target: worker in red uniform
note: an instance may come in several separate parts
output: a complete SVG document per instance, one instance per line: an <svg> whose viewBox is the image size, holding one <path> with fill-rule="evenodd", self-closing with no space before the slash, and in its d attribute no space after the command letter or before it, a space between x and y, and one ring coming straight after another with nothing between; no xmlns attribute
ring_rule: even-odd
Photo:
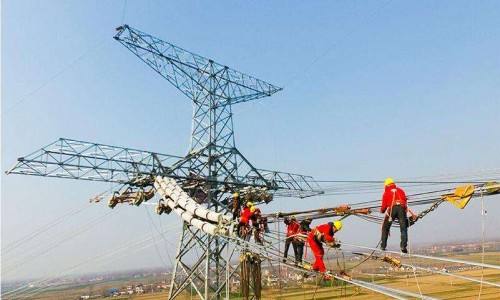
<svg viewBox="0 0 500 300"><path fill-rule="evenodd" d="M307 238L306 238L309 233L311 230L310 225L312 221L311 219L305 219L300 222L299 235L294 238L294 240L296 243L297 253L296 258L296 262L297 264L301 264L303 259L305 242Z"/></svg>
<svg viewBox="0 0 500 300"><path fill-rule="evenodd" d="M393 219L398 219L401 233L401 240L400 245L402 253L407 253L407 243L408 235L407 230L408 226L407 211L408 213L407 201L407 197L403 189L397 186L392 178L387 178L384 183L385 189L382 198L382 202L380 210L381 213L385 214L384 220L382 225L381 248L382 250L386 250L388 236Z"/></svg>
<svg viewBox="0 0 500 300"><path fill-rule="evenodd" d="M285 242L284 257L283 262L286 262L290 245L291 243L293 248L295 258L297 258L298 253L297 244L295 238L296 235L299 234L300 229L300 225L297 221L295 216L291 216L290 218L286 218L285 217L284 222L287 227L286 237Z"/></svg>
<svg viewBox="0 0 500 300"><path fill-rule="evenodd" d="M342 222L338 220L337 221L331 222L317 226L308 234L308 242L311 249L314 255L315 261L312 267L313 270L318 271L322 273L326 273L326 267L323 260L324 253L323 244L324 243L332 247L336 246L334 235L337 231L341 230L342 226Z"/></svg>
<svg viewBox="0 0 500 300"><path fill-rule="evenodd" d="M253 203L249 201L246 204L245 208L241 211L239 222L237 229L237 230L239 237L245 238L248 236L247 235L243 233L243 231L250 228L250 220L252 217L254 210L255 212L255 207Z"/></svg>

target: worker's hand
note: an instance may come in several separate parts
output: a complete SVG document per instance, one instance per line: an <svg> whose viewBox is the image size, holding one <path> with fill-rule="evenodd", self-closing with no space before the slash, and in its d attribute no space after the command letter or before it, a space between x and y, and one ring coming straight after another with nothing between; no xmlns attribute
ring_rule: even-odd
<svg viewBox="0 0 500 300"><path fill-rule="evenodd" d="M333 248L340 248L341 247L341 243L339 240L335 242L333 246Z"/></svg>

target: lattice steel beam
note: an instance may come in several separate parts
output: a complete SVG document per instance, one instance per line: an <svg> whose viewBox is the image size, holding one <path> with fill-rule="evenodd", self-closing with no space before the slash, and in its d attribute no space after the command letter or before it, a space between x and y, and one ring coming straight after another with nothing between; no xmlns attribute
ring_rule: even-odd
<svg viewBox="0 0 500 300"><path fill-rule="evenodd" d="M117 33L114 38L127 48L156 72L166 79L189 98L196 102L203 94L212 94L217 100L216 106L240 103L272 95L282 89L264 81L240 72L202 56L186 50L148 34L127 25L123 25L117 28Z"/></svg>
<svg viewBox="0 0 500 300"><path fill-rule="evenodd" d="M6 174L19 174L98 181L121 183L127 183L142 176L166 173L170 171L169 167L175 162L182 159L182 157L128 148L61 138L56 141L24 157L18 158L17 164Z"/></svg>
<svg viewBox="0 0 500 300"><path fill-rule="evenodd" d="M188 158L147 151L69 139L62 138L24 157L20 157L15 166L5 173L10 174L18 174L97 181L111 182L124 184L131 183L144 176L166 175L183 180L199 180L207 183L207 178L194 178L189 174L189 170L196 155L188 156ZM233 174L230 170L224 169L226 158L219 167L219 173L222 180L212 179L213 183L228 184L237 187L245 186L266 187L280 196L293 196L300 197L314 195L322 192L313 177L289 173L254 169L244 158L240 158L237 167L242 175ZM221 152L220 157L228 156L234 152ZM203 166L205 162L200 160L199 165Z"/></svg>

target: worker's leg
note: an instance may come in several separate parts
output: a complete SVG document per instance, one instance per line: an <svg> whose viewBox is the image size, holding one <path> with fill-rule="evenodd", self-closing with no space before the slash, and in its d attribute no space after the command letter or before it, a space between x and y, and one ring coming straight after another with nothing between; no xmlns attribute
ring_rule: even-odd
<svg viewBox="0 0 500 300"><path fill-rule="evenodd" d="M315 252L315 257L316 259L313 268L314 269L322 273L326 272L326 268L323 260L324 252L323 248L321 244L318 244L319 248L319 251L317 255Z"/></svg>
<svg viewBox="0 0 500 300"><path fill-rule="evenodd" d="M315 261L312 267L313 270L321 272L325 272L326 270L323 260L324 251L322 245L314 240L314 239L309 238L308 240L311 250L312 251L315 258Z"/></svg>
<svg viewBox="0 0 500 300"><path fill-rule="evenodd" d="M297 261L298 250L297 247L297 243L294 238L293 240L292 238L292 245L294 253L295 261L296 263Z"/></svg>
<svg viewBox="0 0 500 300"><path fill-rule="evenodd" d="M302 262L304 251L304 246L305 246L303 242L297 242L297 254L296 261L300 263Z"/></svg>
<svg viewBox="0 0 500 300"><path fill-rule="evenodd" d="M268 221L267 217L263 217L262 219L264 226L264 232L266 233L270 233L269 227L268 225Z"/></svg>
<svg viewBox="0 0 500 300"><path fill-rule="evenodd" d="M387 245L387 241L390 229L392 222L390 222L388 217L386 216L382 224L382 228L381 245L381 249L384 250L385 250Z"/></svg>
<svg viewBox="0 0 500 300"><path fill-rule="evenodd" d="M240 221L237 226L237 231L238 237L242 237L242 234L241 229L244 224L243 225Z"/></svg>
<svg viewBox="0 0 500 300"><path fill-rule="evenodd" d="M408 235L407 231L408 227L408 224L405 210L400 206L395 206L393 212L394 210L395 217L397 216L400 226L401 236L401 240L400 244L401 250L406 251L407 247L407 243Z"/></svg>
<svg viewBox="0 0 500 300"><path fill-rule="evenodd" d="M254 226L254 239L256 242L257 243L262 245L263 243L261 236L261 231L260 227L256 226Z"/></svg>
<svg viewBox="0 0 500 300"><path fill-rule="evenodd" d="M288 252L292 239L290 238L286 238L285 243L284 254L284 258L287 258Z"/></svg>
<svg viewBox="0 0 500 300"><path fill-rule="evenodd" d="M312 236L309 235L307 240L312 253L315 259L314 264L313 262L312 268L313 270L317 270L317 263L320 250L317 243Z"/></svg>

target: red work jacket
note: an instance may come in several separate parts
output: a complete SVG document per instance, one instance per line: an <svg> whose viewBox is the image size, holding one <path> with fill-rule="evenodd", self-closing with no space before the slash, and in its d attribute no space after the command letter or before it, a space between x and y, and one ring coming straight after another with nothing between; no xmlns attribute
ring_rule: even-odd
<svg viewBox="0 0 500 300"><path fill-rule="evenodd" d="M382 198L382 204L380 210L381 213L385 213L386 210L394 205L401 205L406 211L407 207L407 197L405 193L402 189L398 187L394 184L389 184L391 185L386 186Z"/></svg>
<svg viewBox="0 0 500 300"><path fill-rule="evenodd" d="M300 224L296 221L294 221L290 220L287 225L287 231L286 236L288 237L293 236L298 234L300 230Z"/></svg>
<svg viewBox="0 0 500 300"><path fill-rule="evenodd" d="M331 243L335 241L334 236L333 223L327 223L318 226L313 229L310 234L313 234L316 240L316 241L320 242Z"/></svg>
<svg viewBox="0 0 500 300"><path fill-rule="evenodd" d="M242 211L240 217L240 223L247 224L249 223L249 221L253 214L250 209L251 208L245 207Z"/></svg>

